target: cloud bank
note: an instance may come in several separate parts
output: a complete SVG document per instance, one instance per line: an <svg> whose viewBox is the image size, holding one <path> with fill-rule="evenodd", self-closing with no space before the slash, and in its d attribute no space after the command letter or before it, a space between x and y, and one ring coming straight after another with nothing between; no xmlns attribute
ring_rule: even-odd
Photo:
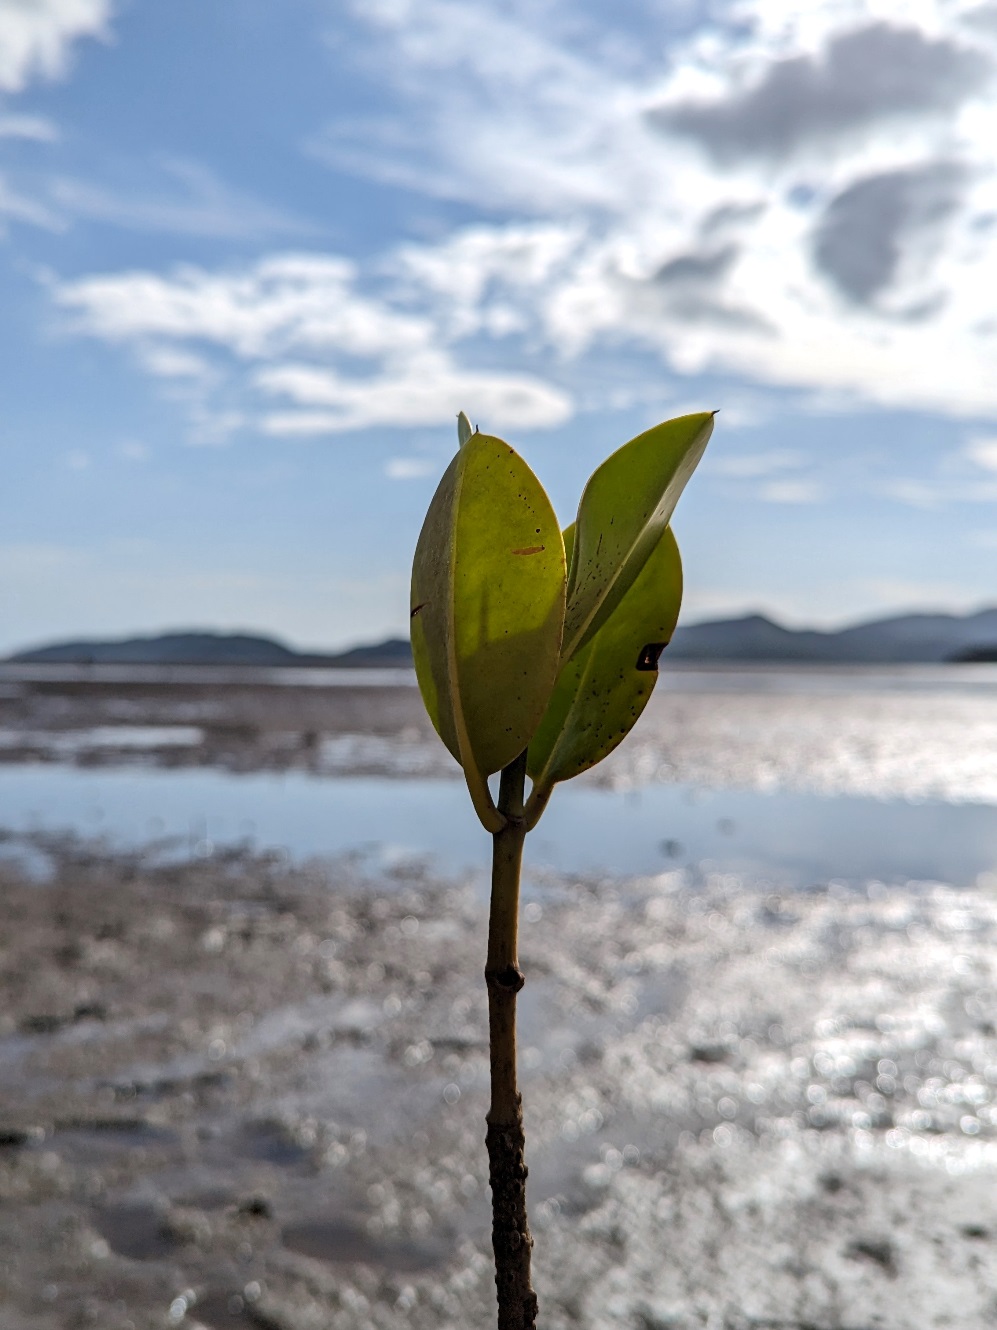
<svg viewBox="0 0 997 1330"><path fill-rule="evenodd" d="M240 270L111 273L61 285L54 296L82 333L133 344L152 370L171 356L197 363L201 411L213 409L219 383L253 427L284 436L449 419L460 405L514 428L560 425L580 404L569 386L571 362L650 352L671 375L728 374L762 385L806 392L812 402L923 409L966 419L997 417L997 245L997 23L985 23L986 7L939 0L818 0L805 8L780 0L728 5L685 37L634 31L629 42L582 40L567 0L537 9L490 0L364 0L355 13L368 32L364 56L386 99L376 118L337 120L312 137L306 150L331 165L471 209L478 216L430 242L399 244L359 265L337 254L271 255ZM785 481L778 502L804 502L816 495Z"/></svg>
<svg viewBox="0 0 997 1330"><path fill-rule="evenodd" d="M452 421L460 402L481 416L524 428L557 425L571 415L571 402L562 391L530 374L466 368L456 362L439 319L405 311L400 300L361 291L358 268L341 257L284 253L238 271L215 273L188 267L164 276L138 272L91 278L63 285L54 295L77 329L107 340L134 345L147 369L164 379L185 383L202 410L227 386L244 402L246 414L237 414L230 424L238 428L248 423L273 436L306 437L387 425L436 425Z"/></svg>

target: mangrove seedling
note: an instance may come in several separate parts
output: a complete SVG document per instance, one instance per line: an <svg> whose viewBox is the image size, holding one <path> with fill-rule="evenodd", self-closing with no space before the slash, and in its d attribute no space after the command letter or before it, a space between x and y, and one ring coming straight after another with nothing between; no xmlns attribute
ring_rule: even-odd
<svg viewBox="0 0 997 1330"><path fill-rule="evenodd" d="M520 877L525 836L538 822L557 783L574 777L604 759L628 733L645 707L657 678L658 659L674 630L681 602L683 568L669 523L678 498L705 449L713 427L713 413L690 414L662 423L624 444L598 467L584 487L575 522L562 533L546 493L525 461L502 439L473 430L463 412L458 418L458 448L431 501L415 552L411 593L411 638L419 687L433 726L462 769L476 814L492 838L493 852L486 978L489 1014L491 1093L486 1135L491 1189L499 1330L534 1330L538 1308L530 1272L533 1241L527 1221L524 1125L516 1062L516 999L525 981L517 956ZM500 772L496 801L487 779Z"/></svg>

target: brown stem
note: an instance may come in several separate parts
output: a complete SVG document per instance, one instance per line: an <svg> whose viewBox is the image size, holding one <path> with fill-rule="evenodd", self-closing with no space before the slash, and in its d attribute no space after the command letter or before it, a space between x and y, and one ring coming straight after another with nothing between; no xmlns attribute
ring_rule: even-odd
<svg viewBox="0 0 997 1330"><path fill-rule="evenodd" d="M506 819L504 827L493 835L493 866L487 961L485 972L489 1004L491 1098L486 1137L493 1202L493 1238L498 1306L498 1330L536 1330L537 1299L531 1283L530 1266L533 1240L528 1227L525 1188L527 1170L524 1159L525 1141L521 1098L517 1084L516 1055L516 998L525 981L518 963L518 921L520 874L526 827L523 809L526 753L502 771L498 809Z"/></svg>

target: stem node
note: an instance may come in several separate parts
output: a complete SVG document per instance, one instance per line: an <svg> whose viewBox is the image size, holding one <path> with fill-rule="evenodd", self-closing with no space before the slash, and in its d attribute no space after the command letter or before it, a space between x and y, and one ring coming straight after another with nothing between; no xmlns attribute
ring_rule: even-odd
<svg viewBox="0 0 997 1330"><path fill-rule="evenodd" d="M523 972L511 964L499 973L491 973L486 969L485 975L486 983L489 989L497 988L507 993L518 994L524 986L526 981Z"/></svg>

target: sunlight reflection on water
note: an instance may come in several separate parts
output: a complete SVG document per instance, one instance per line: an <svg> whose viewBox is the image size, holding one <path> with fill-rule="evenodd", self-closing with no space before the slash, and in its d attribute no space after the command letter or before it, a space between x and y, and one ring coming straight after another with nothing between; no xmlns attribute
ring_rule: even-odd
<svg viewBox="0 0 997 1330"><path fill-rule="evenodd" d="M621 791L580 784L559 791L529 843L528 867L580 873L645 874L679 866L703 873L726 872L789 887L804 887L832 879L850 882L936 880L969 886L997 869L997 808L988 804L868 799L657 784ZM177 853L203 855L234 843L283 849L294 858L360 852L383 864L425 856L446 869L485 868L488 840L472 815L462 785L451 780L315 777L301 772L233 774L211 770L84 768L47 764L23 768L0 768L0 823L16 833L72 830L85 835L105 835L117 846L172 839Z"/></svg>

